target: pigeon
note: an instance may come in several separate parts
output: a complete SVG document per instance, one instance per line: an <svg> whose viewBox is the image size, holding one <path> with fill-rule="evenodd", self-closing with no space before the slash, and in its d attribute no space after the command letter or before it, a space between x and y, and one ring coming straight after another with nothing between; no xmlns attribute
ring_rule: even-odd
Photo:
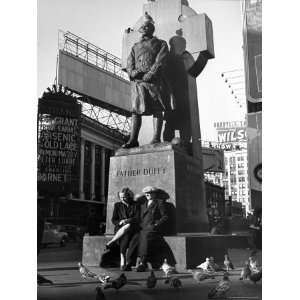
<svg viewBox="0 0 300 300"><path fill-rule="evenodd" d="M214 258L215 257L210 257L209 260L209 269L212 269L214 272L219 271L223 271L223 270L222 267L221 269L219 265L215 263Z"/></svg>
<svg viewBox="0 0 300 300"><path fill-rule="evenodd" d="M245 265L242 270L241 273L239 280L240 278L240 280L244 280L248 278L251 274L250 266L249 265L249 261L247 261L246 260Z"/></svg>
<svg viewBox="0 0 300 300"><path fill-rule="evenodd" d="M110 278L110 276L105 274L101 274L97 276L97 277L102 284L105 284L109 282Z"/></svg>
<svg viewBox="0 0 300 300"><path fill-rule="evenodd" d="M249 258L249 263L251 272L259 272L260 270L259 271L257 260L256 262L255 257L251 256Z"/></svg>
<svg viewBox="0 0 300 300"><path fill-rule="evenodd" d="M249 278L252 282L256 284L256 282L260 281L262 277L262 271L257 272L253 273L249 276Z"/></svg>
<svg viewBox="0 0 300 300"><path fill-rule="evenodd" d="M225 254L224 257L225 258L224 261L224 265L226 269L227 273L229 270L229 268L233 270L234 268L234 267L230 259L228 254Z"/></svg>
<svg viewBox="0 0 300 300"><path fill-rule="evenodd" d="M109 282L104 285L104 289L113 288L117 290L118 290L122 287L127 283L127 279L124 273L122 273L119 277Z"/></svg>
<svg viewBox="0 0 300 300"><path fill-rule="evenodd" d="M165 277L169 277L169 275L173 274L177 271L175 271L175 267L170 266L167 262L167 259L165 258L163 263L160 269L162 269L165 275Z"/></svg>
<svg viewBox="0 0 300 300"><path fill-rule="evenodd" d="M50 280L41 275L37 274L37 283L38 285L47 284L53 285L53 282Z"/></svg>
<svg viewBox="0 0 300 300"><path fill-rule="evenodd" d="M176 277L171 277L170 280L170 286L174 288L178 288L177 289L181 287L182 287L182 283L180 279Z"/></svg>
<svg viewBox="0 0 300 300"><path fill-rule="evenodd" d="M196 271L191 270L187 270L191 273L192 273L193 277L194 280L199 283L204 280L212 278L212 279L215 278L214 275L210 275L210 274L204 271L194 270Z"/></svg>
<svg viewBox="0 0 300 300"><path fill-rule="evenodd" d="M91 278L98 278L98 275L92 272L80 262L78 264L79 268L79 272L80 272L82 278L86 279Z"/></svg>
<svg viewBox="0 0 300 300"><path fill-rule="evenodd" d="M96 300L106 300L105 296L100 286L97 286L96 289Z"/></svg>
<svg viewBox="0 0 300 300"><path fill-rule="evenodd" d="M199 268L205 271L209 271L211 268L210 263L210 259L208 258L205 259L207 260L196 267L197 268Z"/></svg>
<svg viewBox="0 0 300 300"><path fill-rule="evenodd" d="M150 275L147 279L146 284L147 288L153 288L155 287L157 282L157 278L156 278L153 270L152 270Z"/></svg>
<svg viewBox="0 0 300 300"><path fill-rule="evenodd" d="M209 291L208 296L209 299L225 297L227 292L229 291L230 287L230 282L227 271L226 273L225 271L223 278L217 285L217 286Z"/></svg>

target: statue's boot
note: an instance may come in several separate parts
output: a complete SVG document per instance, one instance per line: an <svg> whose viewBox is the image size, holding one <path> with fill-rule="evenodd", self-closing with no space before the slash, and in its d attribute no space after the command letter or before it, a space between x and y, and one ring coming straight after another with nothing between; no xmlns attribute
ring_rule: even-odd
<svg viewBox="0 0 300 300"><path fill-rule="evenodd" d="M153 116L153 137L150 143L151 144L160 143L161 141L161 134L163 122L163 118L162 115L160 116Z"/></svg>
<svg viewBox="0 0 300 300"><path fill-rule="evenodd" d="M139 132L141 127L141 123L142 119L141 120L141 115L134 114L132 115L131 124L131 130L130 137L127 143L123 144L122 147L123 148L127 149L130 148L137 147L139 146L138 139Z"/></svg>

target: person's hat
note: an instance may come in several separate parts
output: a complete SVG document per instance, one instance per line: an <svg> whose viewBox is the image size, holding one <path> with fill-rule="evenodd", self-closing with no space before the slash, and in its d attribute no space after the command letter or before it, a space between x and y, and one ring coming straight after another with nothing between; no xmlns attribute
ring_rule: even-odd
<svg viewBox="0 0 300 300"><path fill-rule="evenodd" d="M155 23L153 19L148 13L149 12L145 12L145 13L143 17L143 24L148 24L150 23L154 25L154 23Z"/></svg>
<svg viewBox="0 0 300 300"><path fill-rule="evenodd" d="M143 188L142 192L145 193L153 193L158 191L159 190L155 187L151 186L145 186L147 187Z"/></svg>

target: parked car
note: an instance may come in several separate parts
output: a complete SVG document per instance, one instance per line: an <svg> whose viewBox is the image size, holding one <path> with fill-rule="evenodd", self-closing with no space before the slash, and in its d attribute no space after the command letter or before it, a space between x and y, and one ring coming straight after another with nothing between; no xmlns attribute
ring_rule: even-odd
<svg viewBox="0 0 300 300"><path fill-rule="evenodd" d="M68 224L63 224L65 225L59 225L60 228L59 231L64 232L66 232L68 235L68 241L72 241L77 242L81 241L84 233L83 227L82 229L80 226Z"/></svg>
<svg viewBox="0 0 300 300"><path fill-rule="evenodd" d="M48 245L53 244L58 244L60 247L64 247L68 238L68 236L67 232L62 231L61 232L57 226L49 222L45 222L43 237L42 242L42 246L45 247Z"/></svg>

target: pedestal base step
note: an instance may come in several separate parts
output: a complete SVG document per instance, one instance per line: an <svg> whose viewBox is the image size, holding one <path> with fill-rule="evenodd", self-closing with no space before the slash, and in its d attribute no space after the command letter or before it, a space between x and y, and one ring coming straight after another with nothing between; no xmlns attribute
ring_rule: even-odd
<svg viewBox="0 0 300 300"><path fill-rule="evenodd" d="M249 237L248 235L212 235L206 234L194 235L176 236L165 236L164 239L172 251L176 262L176 269L181 272L191 268L194 268L201 263L204 262L206 257L213 256L216 262L222 264L224 260L224 254L228 252L233 264L237 267L242 267L249 256L250 252L250 246L248 241ZM83 240L83 246L82 261L84 265L91 266L99 266L102 255L105 251L105 244L112 238L107 236L85 236Z"/></svg>

